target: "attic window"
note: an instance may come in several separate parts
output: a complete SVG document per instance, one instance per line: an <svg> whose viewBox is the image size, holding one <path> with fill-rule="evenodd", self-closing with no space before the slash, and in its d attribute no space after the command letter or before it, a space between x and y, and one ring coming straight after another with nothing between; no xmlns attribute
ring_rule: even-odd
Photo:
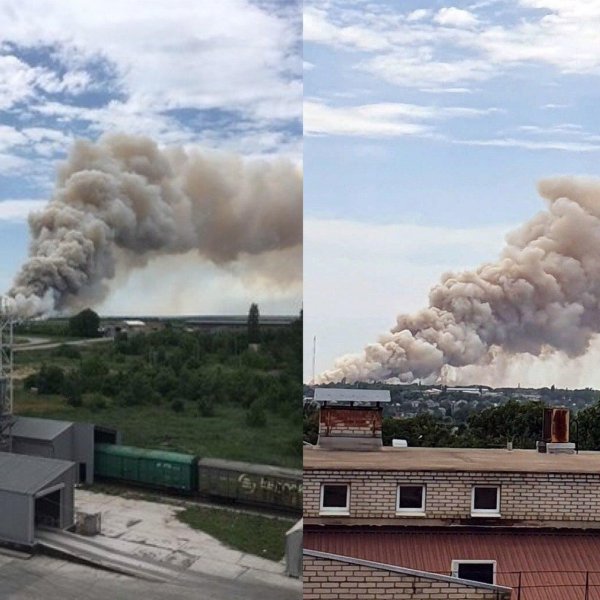
<svg viewBox="0 0 600 600"><path fill-rule="evenodd" d="M421 516L425 514L425 485L399 485L398 488L396 513L403 515L410 515Z"/></svg>
<svg viewBox="0 0 600 600"><path fill-rule="evenodd" d="M496 561L490 560L452 560L452 576L462 579L490 584L496 584Z"/></svg>
<svg viewBox="0 0 600 600"><path fill-rule="evenodd" d="M349 515L349 484L322 484L321 489L320 513L327 515Z"/></svg>
<svg viewBox="0 0 600 600"><path fill-rule="evenodd" d="M499 486L473 486L472 491L471 512L472 516L500 516L500 490Z"/></svg>

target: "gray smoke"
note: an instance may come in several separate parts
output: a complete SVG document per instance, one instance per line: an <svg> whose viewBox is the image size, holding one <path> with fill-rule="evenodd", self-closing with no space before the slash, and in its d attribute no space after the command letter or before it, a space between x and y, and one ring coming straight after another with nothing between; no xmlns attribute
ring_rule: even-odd
<svg viewBox="0 0 600 600"><path fill-rule="evenodd" d="M412 315L400 315L395 326L376 343L367 346L362 355L344 356L336 361L334 368L320 375L321 382L399 379L405 382L421 379L438 379L445 368L497 364L499 353L509 356L517 356L522 353L537 356L559 351L571 359L587 352L594 335L600 332L600 179L561 177L542 181L538 187L549 207L507 237L505 246L497 262L486 264L473 271L444 275L440 283L430 290L428 307Z"/></svg>
<svg viewBox="0 0 600 600"><path fill-rule="evenodd" d="M20 270L9 293L18 314L28 316L67 312L86 306L99 304L108 294L108 283L118 271L142 266L153 256L182 254L196 250L200 258L218 265L227 265L245 256L253 256L301 246L302 240L302 178L300 170L291 162L281 159L273 161L245 160L235 155L205 151L187 151L181 148L162 150L148 138L111 134L94 143L77 140L67 161L59 170L55 192L45 208L29 217L31 237L30 257Z"/></svg>

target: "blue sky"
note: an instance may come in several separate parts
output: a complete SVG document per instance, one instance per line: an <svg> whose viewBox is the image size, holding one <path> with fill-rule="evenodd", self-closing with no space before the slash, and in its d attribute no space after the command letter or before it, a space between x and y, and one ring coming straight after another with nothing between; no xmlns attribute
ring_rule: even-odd
<svg viewBox="0 0 600 600"><path fill-rule="evenodd" d="M312 338L317 335L317 372L331 366L335 356L358 351L392 325L397 314L425 306L428 291L444 271L472 267L496 257L507 231L545 207L535 191L538 179L557 174L599 175L600 135L597 118L600 76L600 2L548 0L449 2L410 2L307 0L304 10L305 326L305 379L311 379Z"/></svg>
<svg viewBox="0 0 600 600"><path fill-rule="evenodd" d="M51 196L56 169L75 138L97 139L102 133L115 131L148 135L162 145L204 146L237 152L252 157L286 156L300 165L302 157L301 101L302 97L301 22L300 4L294 0L265 1L231 0L209 3L183 0L143 2L143 7L135 0L94 2L64 2L57 0L0 0L0 217L0 290L6 290L26 254L28 241L26 217L31 209L39 208ZM240 264L225 273L211 265L184 264L171 284L180 287L182 297L196 296L196 301L181 302L181 309L202 312L244 312L249 302L258 299L266 312L297 312L301 303L301 284L284 289L264 289L239 276ZM131 311L131 293L138 289L139 310L154 311L144 288L153 277L134 274L104 308L108 311ZM202 282L201 297L188 281Z"/></svg>

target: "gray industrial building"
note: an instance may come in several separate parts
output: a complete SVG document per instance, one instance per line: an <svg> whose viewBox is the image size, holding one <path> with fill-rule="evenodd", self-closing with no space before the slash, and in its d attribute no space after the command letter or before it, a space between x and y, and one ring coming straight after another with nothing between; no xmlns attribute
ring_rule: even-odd
<svg viewBox="0 0 600 600"><path fill-rule="evenodd" d="M20 547L32 547L35 542L35 527L41 525L65 529L72 527L74 523L74 496L73 489L78 469L74 462L7 453L0 453L0 543L11 544Z"/></svg>
<svg viewBox="0 0 600 600"><path fill-rule="evenodd" d="M93 484L94 464L94 442L95 428L93 424L83 423L76 423L64 421L17 416L12 429L12 453L71 461L77 463L77 470L75 482Z"/></svg>

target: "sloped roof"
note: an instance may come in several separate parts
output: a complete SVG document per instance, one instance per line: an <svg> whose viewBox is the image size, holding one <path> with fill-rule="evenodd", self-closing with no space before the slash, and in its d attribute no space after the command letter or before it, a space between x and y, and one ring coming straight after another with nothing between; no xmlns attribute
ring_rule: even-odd
<svg viewBox="0 0 600 600"><path fill-rule="evenodd" d="M383 403L389 403L391 399L389 390L368 390L352 388L347 389L341 388L316 388L314 392L314 402L342 403L355 402L364 404Z"/></svg>
<svg viewBox="0 0 600 600"><path fill-rule="evenodd" d="M480 582L475 582L463 579L459 579L451 576L403 567L346 556L311 550L305 547L303 551L304 556L333 561L345 564L361 566L371 569L415 577L422 579L437 581L453 584L459 584L465 587L471 587L477 589L482 589L500 593L510 591L509 588ZM373 582L370 587L377 589L377 582Z"/></svg>
<svg viewBox="0 0 600 600"><path fill-rule="evenodd" d="M69 422L58 420L29 417L17 416L11 431L14 437L21 437L25 438L52 441L73 424Z"/></svg>
<svg viewBox="0 0 600 600"><path fill-rule="evenodd" d="M0 491L6 491L23 494L34 494L40 490L46 485L73 467L74 463L67 461L0 452Z"/></svg>
<svg viewBox="0 0 600 600"><path fill-rule="evenodd" d="M521 600L581 600L584 596L587 571L589 590L588 600L600 600L600 532L569 530L521 530L514 528L498 530L465 529L460 531L438 528L311 528L305 526L303 543L306 549L352 557L358 559L390 564L400 567L450 575L453 560L496 560L496 584L513 588L513 600L517 598L517 586L521 578Z"/></svg>

